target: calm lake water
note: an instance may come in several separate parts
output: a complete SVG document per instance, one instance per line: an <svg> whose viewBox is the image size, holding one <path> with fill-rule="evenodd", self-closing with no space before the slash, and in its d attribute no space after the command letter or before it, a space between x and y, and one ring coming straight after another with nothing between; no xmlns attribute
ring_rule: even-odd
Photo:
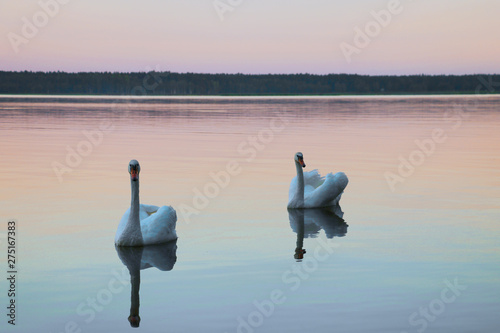
<svg viewBox="0 0 500 333"><path fill-rule="evenodd" d="M2 168L0 174L2 271L7 275L6 244L7 221L15 219L17 227L16 327L7 324L7 280L0 283L1 331L32 332L123 332L134 330L126 319L140 298L140 332L497 332L500 327L500 96L419 97L399 96L395 97L122 99L104 98L0 98L0 129ZM130 205L130 183L126 165L133 158L141 163L141 203L173 206L177 211L178 242L140 251L116 251L113 238L121 216ZM301 150L308 170L318 169L322 173L345 171L350 181L341 200L343 219L325 211L287 212L288 186L296 173L292 156ZM302 260L293 258L298 242L307 250ZM131 293L131 277L136 291L140 275L140 294Z"/></svg>

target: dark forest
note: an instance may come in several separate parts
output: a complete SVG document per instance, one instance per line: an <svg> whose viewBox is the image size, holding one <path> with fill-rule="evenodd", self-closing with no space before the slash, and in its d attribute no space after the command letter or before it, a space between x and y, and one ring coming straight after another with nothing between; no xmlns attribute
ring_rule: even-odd
<svg viewBox="0 0 500 333"><path fill-rule="evenodd" d="M158 72L145 72L123 73L101 72L68 73L64 72L14 72L0 71L0 94L42 94L65 95L333 95L366 94L445 94L490 93L494 91L494 85L500 81L500 75L421 75L399 76L372 76L345 74L314 75L310 74L276 74L258 75L236 74L209 74Z"/></svg>

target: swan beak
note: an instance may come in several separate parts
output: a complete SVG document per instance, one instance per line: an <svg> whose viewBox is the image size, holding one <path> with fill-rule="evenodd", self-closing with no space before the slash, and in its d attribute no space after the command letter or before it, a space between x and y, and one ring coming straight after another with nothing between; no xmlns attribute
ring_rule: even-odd
<svg viewBox="0 0 500 333"><path fill-rule="evenodd" d="M300 159L299 157L299 162L302 167L305 168L306 166L306 165L301 157Z"/></svg>
<svg viewBox="0 0 500 333"><path fill-rule="evenodd" d="M138 179L138 174L136 170L131 170L131 180L133 181L137 181Z"/></svg>

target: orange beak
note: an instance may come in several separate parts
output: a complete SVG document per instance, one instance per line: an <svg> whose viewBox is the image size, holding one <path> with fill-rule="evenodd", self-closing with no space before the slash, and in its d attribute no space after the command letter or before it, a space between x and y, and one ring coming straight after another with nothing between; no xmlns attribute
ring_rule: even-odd
<svg viewBox="0 0 500 333"><path fill-rule="evenodd" d="M306 166L302 158L299 158L299 162L302 167L305 168Z"/></svg>
<svg viewBox="0 0 500 333"><path fill-rule="evenodd" d="M138 177L138 175L137 170L131 170L131 180L136 181L137 181Z"/></svg>
<svg viewBox="0 0 500 333"><path fill-rule="evenodd" d="M304 253L305 255L306 251L307 250L303 249L300 248L296 249L294 257L296 259L303 259L304 257Z"/></svg>

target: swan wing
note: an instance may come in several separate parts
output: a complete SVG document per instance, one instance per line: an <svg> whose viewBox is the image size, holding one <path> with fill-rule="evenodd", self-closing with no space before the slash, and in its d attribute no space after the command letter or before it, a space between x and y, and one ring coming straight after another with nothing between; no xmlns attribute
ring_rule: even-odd
<svg viewBox="0 0 500 333"><path fill-rule="evenodd" d="M327 207L336 205L340 199L341 195L348 183L348 179L344 172L339 172L335 174L330 173L325 176L323 183L314 189L307 192L305 192L304 200L304 204L305 208Z"/></svg>
<svg viewBox="0 0 500 333"><path fill-rule="evenodd" d="M306 186L310 186L314 188L316 188L323 184L325 180L325 177L321 176L316 168L313 170L308 172L304 172L304 185Z"/></svg>
<svg viewBox="0 0 500 333"><path fill-rule="evenodd" d="M141 221L147 218L158 211L160 207L154 205L140 204L140 208L139 217Z"/></svg>
<svg viewBox="0 0 500 333"><path fill-rule="evenodd" d="M150 215L158 211L159 207L158 206L141 204L139 214L139 218L141 221L148 218ZM128 222L129 217L131 208L129 207L124 214L121 219L115 235L115 244L123 232Z"/></svg>
<svg viewBox="0 0 500 333"><path fill-rule="evenodd" d="M306 195L314 190L324 182L324 178L319 173L317 169L303 173L304 179L304 194ZM292 180L290 185L289 192L289 201L290 203L293 199L297 190L298 183L296 175Z"/></svg>
<svg viewBox="0 0 500 333"><path fill-rule="evenodd" d="M162 206L152 213L146 218L141 220L141 230L143 237L144 245L158 244L177 239L176 229L176 224L177 218L175 210L170 206Z"/></svg>

